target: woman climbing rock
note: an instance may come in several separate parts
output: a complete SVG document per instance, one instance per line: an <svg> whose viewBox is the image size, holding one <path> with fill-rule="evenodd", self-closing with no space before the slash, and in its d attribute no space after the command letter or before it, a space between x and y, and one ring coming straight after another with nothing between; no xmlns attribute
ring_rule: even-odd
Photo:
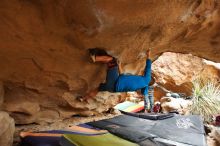
<svg viewBox="0 0 220 146"><path fill-rule="evenodd" d="M150 50L147 50L146 53L147 58L146 60L146 64L143 76L135 75L133 75L121 74L121 66L117 59L107 54L103 49L93 48L94 49L89 49L90 57L92 58L93 62L99 62L106 63L107 65L107 72L106 79L105 83L101 83L98 88L90 92L85 96L79 99L83 100L87 100L86 99L95 97L99 90L100 91L119 92L124 92L141 90L142 95L144 95L146 99L148 95L148 86L150 82L151 78L151 59Z"/></svg>

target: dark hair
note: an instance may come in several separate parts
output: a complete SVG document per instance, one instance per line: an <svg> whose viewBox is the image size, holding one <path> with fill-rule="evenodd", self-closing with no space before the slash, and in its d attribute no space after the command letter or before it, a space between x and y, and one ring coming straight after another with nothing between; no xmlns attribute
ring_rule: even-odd
<svg viewBox="0 0 220 146"><path fill-rule="evenodd" d="M88 50L90 55L103 56L109 56L107 52L106 52L104 48L89 48Z"/></svg>

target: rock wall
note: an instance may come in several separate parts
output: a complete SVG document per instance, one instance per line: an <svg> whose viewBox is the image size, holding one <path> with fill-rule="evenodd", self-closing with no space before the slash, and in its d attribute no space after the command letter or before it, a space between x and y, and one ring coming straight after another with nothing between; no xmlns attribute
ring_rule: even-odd
<svg viewBox="0 0 220 146"><path fill-rule="evenodd" d="M15 123L13 119L8 115L8 113L0 111L0 130L1 128L0 133L0 145L3 146L12 146L13 141L13 137L15 129Z"/></svg>
<svg viewBox="0 0 220 146"><path fill-rule="evenodd" d="M19 95L15 96L12 92L10 97L5 101L3 105L3 109L9 112L11 116L15 119L16 124L21 124L38 123L47 122L49 123L71 117L75 115L87 116L98 115L103 112L107 112L120 101L123 101L125 97L119 93L99 92L94 99L89 99L86 101L81 102L75 98L78 96L70 92L66 92L58 99L48 98L42 99L39 97L33 95L35 94L27 94L23 90L24 94ZM24 95L28 95L27 97Z"/></svg>
<svg viewBox="0 0 220 146"><path fill-rule="evenodd" d="M219 45L220 39L220 22L219 1L213 0L184 0L180 1L176 0L160 1L148 0L132 1L116 0L112 1L106 0L82 0L78 1L66 0L1 0L0 7L0 55L1 59L0 64L1 71L0 78L3 82L5 91L4 109L11 112L14 117L27 117L25 123L35 122L38 118L32 114L43 115L39 117L46 117L51 114L51 118L65 117L85 112L89 112L87 105L82 108L72 108L64 98L67 94L71 94L74 98L83 95L91 89L95 88L99 83L105 79L105 66L98 64L92 64L89 59L87 49L91 47L104 47L112 55L119 58L124 66L128 65L133 66L141 57L144 52L149 48L153 48L152 52L155 57L163 52L174 52L189 53L215 61L220 61L220 49ZM139 72L140 68L131 68L131 72ZM18 123L22 123L22 119L16 118ZM145 64L140 62L139 67ZM104 109L96 111L105 111L105 107ZM76 105L77 101L72 101Z"/></svg>
<svg viewBox="0 0 220 146"><path fill-rule="evenodd" d="M184 54L167 52L162 55L153 63L152 68L153 75L154 75L158 84L173 92L182 93L184 93L189 96L192 94L192 82L194 79L199 77L207 80L214 81L219 81L220 79L220 67L219 63L215 63L210 61L205 60L201 58L194 56L190 54ZM159 88L155 88L155 100L160 100L161 97L165 95L165 92Z"/></svg>
<svg viewBox="0 0 220 146"><path fill-rule="evenodd" d="M4 88L3 83L4 82L0 81L0 110L1 110L3 102L4 102Z"/></svg>

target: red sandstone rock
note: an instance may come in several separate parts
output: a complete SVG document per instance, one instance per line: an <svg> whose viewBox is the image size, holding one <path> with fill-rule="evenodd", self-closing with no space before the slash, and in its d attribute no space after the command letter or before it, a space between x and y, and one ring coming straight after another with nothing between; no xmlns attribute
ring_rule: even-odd
<svg viewBox="0 0 220 146"><path fill-rule="evenodd" d="M72 108L67 101L62 98L66 92L70 92L73 96L78 95L83 95L91 89L97 87L99 83L105 79L105 69L101 64L92 64L88 58L87 49L91 47L105 47L109 54L119 58L124 65L128 65L138 61L140 56L149 48L153 48L152 52L154 56L159 55L163 52L169 51L174 52L189 53L215 61L220 61L219 45L220 35L220 21L219 2L214 0L208 0L156 1L152 0L142 1L124 1L120 0L108 1L99 0L95 1L91 0L79 1L66 0L61 1L47 0L14 0L10 1L6 0L1 0L0 7L0 55L1 59L0 64L1 71L0 78L3 81L5 89L5 104L10 104L10 102L20 98L36 103L41 107L40 112L44 109L52 110L61 113L65 112L67 116L78 113L78 109ZM130 70L140 74L140 69L144 62L137 66L137 71L133 66ZM85 106L85 111L89 110ZM185 82L184 86L189 85Z"/></svg>
<svg viewBox="0 0 220 146"><path fill-rule="evenodd" d="M8 115L8 113L1 111L0 112L0 130L1 128L0 133L0 145L3 146L12 146L14 133L15 129L15 123L13 119Z"/></svg>
<svg viewBox="0 0 220 146"><path fill-rule="evenodd" d="M189 54L169 53L164 53L163 55L158 58L159 59L155 61L152 66L152 71L157 80L157 83L169 90L173 92L182 93L184 93L189 96L192 94L192 83L193 79L199 77L210 80L215 80L215 81L220 79L220 69L216 66L214 65L218 65L216 63L208 64L204 59L193 56ZM164 91L159 88L155 88L155 100L158 100L165 95Z"/></svg>
<svg viewBox="0 0 220 146"><path fill-rule="evenodd" d="M3 82L0 81L0 110L1 110L3 102L4 102L4 91Z"/></svg>

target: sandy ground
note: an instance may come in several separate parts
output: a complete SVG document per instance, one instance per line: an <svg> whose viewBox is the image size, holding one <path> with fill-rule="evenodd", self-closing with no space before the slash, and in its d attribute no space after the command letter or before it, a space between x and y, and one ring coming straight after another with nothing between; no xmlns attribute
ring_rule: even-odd
<svg viewBox="0 0 220 146"><path fill-rule="evenodd" d="M21 125L17 125L14 137L14 141L13 146L18 146L20 141L19 133L23 131L36 131L49 130L53 130L64 129L72 125L77 125L77 124L89 122L94 121L110 118L114 117L115 116L119 114L104 114L100 115L91 117L82 117L78 116L67 119L62 120L54 122L55 123L49 123L35 124Z"/></svg>

